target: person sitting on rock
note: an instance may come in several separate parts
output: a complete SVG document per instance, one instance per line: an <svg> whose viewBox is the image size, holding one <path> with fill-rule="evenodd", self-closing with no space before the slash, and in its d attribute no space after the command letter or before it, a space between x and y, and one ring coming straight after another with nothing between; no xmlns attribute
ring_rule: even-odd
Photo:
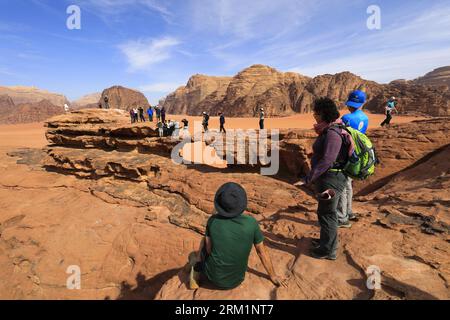
<svg viewBox="0 0 450 320"><path fill-rule="evenodd" d="M251 249L254 247L272 282L277 286L286 286L286 282L278 277L274 270L272 262L263 243L264 237L257 222L252 216L242 214L247 207L247 196L245 190L239 185L235 183L225 183L216 193L214 202L216 214L210 217L207 223L205 237L202 241L198 252L194 252L189 256L190 274L190 289L198 289L200 280L211 284L220 289L229 290L237 287L244 281Z"/></svg>

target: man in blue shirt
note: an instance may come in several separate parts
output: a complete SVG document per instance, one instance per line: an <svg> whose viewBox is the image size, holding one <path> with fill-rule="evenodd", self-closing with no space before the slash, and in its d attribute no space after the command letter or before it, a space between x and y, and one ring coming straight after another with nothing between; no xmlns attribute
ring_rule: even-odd
<svg viewBox="0 0 450 320"><path fill-rule="evenodd" d="M361 90L357 90L350 93L349 97L346 104L350 113L343 116L342 119L345 125L353 128L365 134L368 128L369 120L366 114L361 110L366 101L366 94ZM352 199L353 195L352 182L351 178L347 177L347 185L343 192L339 198L337 211L338 217L339 227L344 228L349 228L352 226L349 220L355 220L356 218L352 211Z"/></svg>

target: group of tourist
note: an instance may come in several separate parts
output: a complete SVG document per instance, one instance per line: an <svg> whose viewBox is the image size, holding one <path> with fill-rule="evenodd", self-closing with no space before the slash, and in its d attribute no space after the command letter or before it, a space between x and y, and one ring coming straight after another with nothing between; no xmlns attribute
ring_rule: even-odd
<svg viewBox="0 0 450 320"><path fill-rule="evenodd" d="M163 124L166 123L166 111L164 107L157 106L153 107L154 106L149 106L146 111L149 123L150 122L154 122L155 117L157 123L162 122ZM141 106L137 107L131 108L129 112L130 114L131 123L144 122L148 121L147 120L145 116L145 112L144 107Z"/></svg>
<svg viewBox="0 0 450 320"><path fill-rule="evenodd" d="M361 90L356 90L350 94L346 103L349 113L341 117L336 103L327 97L315 100L313 108L315 121L314 128L317 135L313 148L310 173L297 185L313 190L318 200L317 214L320 227L320 237L312 241L310 255L317 259L337 260L338 228L352 228L351 221L358 221L357 217L352 210L352 179L344 173L344 166L355 153L355 143L346 126L365 134L369 125L369 119L362 109L366 101L366 94ZM243 187L234 183L227 183L217 191L214 201L216 214L210 217L207 223L205 236L198 251L189 255L190 277L190 289L197 289L202 281L221 289L229 289L236 288L244 281L250 253L253 245L272 282L277 286L286 286L286 280L281 279L275 272L271 259L264 246L264 237L258 223L253 217L243 214L247 207L247 196ZM382 125L389 125L390 115L396 106L394 97L389 100L386 110L387 119ZM264 125L264 111L262 108L260 118L262 129Z"/></svg>

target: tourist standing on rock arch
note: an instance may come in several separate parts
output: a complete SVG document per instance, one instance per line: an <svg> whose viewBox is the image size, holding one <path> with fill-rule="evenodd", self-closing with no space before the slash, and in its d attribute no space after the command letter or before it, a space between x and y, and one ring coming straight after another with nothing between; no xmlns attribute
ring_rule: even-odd
<svg viewBox="0 0 450 320"><path fill-rule="evenodd" d="M205 235L198 252L194 252L189 255L190 279L189 287L193 290L198 289L200 281L210 284L218 289L229 290L236 288L244 281L248 265L249 256L254 246L257 253L273 284L277 286L286 286L286 281L279 278L274 270L272 261L264 245L264 237L258 223L253 217L243 214L247 207L247 194L243 187L235 183L226 183L216 192L214 203L216 213L210 217L207 223Z"/></svg>
<svg viewBox="0 0 450 320"><path fill-rule="evenodd" d="M157 105L156 107L155 105L155 110L157 122L160 122L161 120L161 109L159 105Z"/></svg>
<svg viewBox="0 0 450 320"><path fill-rule="evenodd" d="M147 110L147 114L149 118L149 122L153 122L153 118L154 112L153 107L150 105Z"/></svg>
<svg viewBox="0 0 450 320"><path fill-rule="evenodd" d="M166 111L165 107L162 107L161 110L161 120L163 124L166 123Z"/></svg>
<svg viewBox="0 0 450 320"><path fill-rule="evenodd" d="M361 86L361 88L355 91L351 92L346 103L346 105L350 113L343 116L342 120L345 125L359 131L364 134L366 134L369 124L369 118L362 110L363 107L366 101L366 94ZM352 204L353 200L353 194L352 179L348 176L347 178L345 190L339 198L337 207L339 227L342 228L352 228L351 220L352 221L358 220L356 216L353 212L353 208Z"/></svg>
<svg viewBox="0 0 450 320"><path fill-rule="evenodd" d="M320 239L313 241L313 249L311 252L312 256L318 259L337 260L338 236L338 215L337 211L338 201L346 186L347 182L347 178L343 171L343 169L354 149L352 139L349 133L343 127L343 122L339 119L340 114L334 101L328 98L320 98L315 101L313 108L316 122L314 128L318 136L313 146L313 156L311 162L312 168L310 173L305 179L304 183L308 186L314 186L319 201L317 211L320 228Z"/></svg>
<svg viewBox="0 0 450 320"><path fill-rule="evenodd" d="M106 96L104 97L105 109L109 109L109 100L108 96Z"/></svg>

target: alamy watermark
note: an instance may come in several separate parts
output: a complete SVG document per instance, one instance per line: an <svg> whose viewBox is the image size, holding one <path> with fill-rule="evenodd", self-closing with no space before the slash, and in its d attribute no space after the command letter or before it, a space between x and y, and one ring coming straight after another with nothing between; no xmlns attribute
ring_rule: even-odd
<svg viewBox="0 0 450 320"><path fill-rule="evenodd" d="M178 164L196 164L221 165L225 161L227 165L238 165L261 166L261 174L267 176L277 175L280 166L279 147L279 130L258 130L250 129L246 130L240 129L228 129L225 135L216 131L209 131L201 133L202 123L197 121L194 124L194 140L187 130L182 130L172 137L181 141L173 148L171 155L172 161ZM216 154L216 158L211 154L212 150ZM205 144L214 149L205 148Z"/></svg>
<svg viewBox="0 0 450 320"><path fill-rule="evenodd" d="M79 6L75 5L71 5L67 7L66 12L69 16L66 21L66 25L69 30L80 30L81 28L81 10Z"/></svg>
<svg viewBox="0 0 450 320"><path fill-rule="evenodd" d="M381 270L378 266L372 265L367 268L366 272L367 278L366 285L369 290L380 290L381 288Z"/></svg>
<svg viewBox="0 0 450 320"><path fill-rule="evenodd" d="M75 265L72 265L67 268L66 273L71 275L67 278L66 283L66 285L67 289L72 290L80 290L81 288L81 270L79 266Z"/></svg>
<svg viewBox="0 0 450 320"><path fill-rule="evenodd" d="M368 29L371 30L380 30L382 26L381 19L381 8L377 5L372 5L367 8L367 14L369 14L370 15L368 19L366 24Z"/></svg>

